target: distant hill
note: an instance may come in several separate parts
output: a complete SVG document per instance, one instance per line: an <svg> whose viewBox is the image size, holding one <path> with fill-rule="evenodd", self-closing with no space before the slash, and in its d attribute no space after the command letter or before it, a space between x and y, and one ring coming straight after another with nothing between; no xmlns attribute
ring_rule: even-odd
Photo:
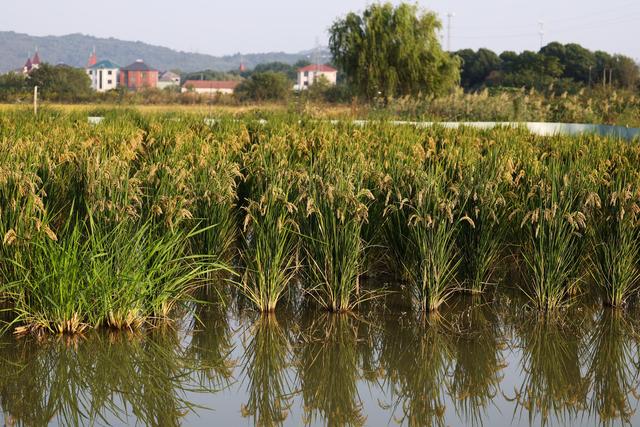
<svg viewBox="0 0 640 427"><path fill-rule="evenodd" d="M226 71L238 69L242 59L248 70L260 63L276 61L292 64L301 59L311 59L311 51L292 53L279 52L229 55L220 57L210 55L178 51L137 41L136 42L119 40L114 38L101 38L80 34L72 34L61 36L34 36L8 31L0 31L0 73L21 68L24 64L29 53L33 54L36 45L42 61L54 64L63 63L77 67L84 66L93 47L97 50L98 59L108 59L121 66L128 65L138 59L143 59L148 64L162 71L176 69L186 72L198 71L208 69L219 71ZM322 56L328 56L326 50Z"/></svg>

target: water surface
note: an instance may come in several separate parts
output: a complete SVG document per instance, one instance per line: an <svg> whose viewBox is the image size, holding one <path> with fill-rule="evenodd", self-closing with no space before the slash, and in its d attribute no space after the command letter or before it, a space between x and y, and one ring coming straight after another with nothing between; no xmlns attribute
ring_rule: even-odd
<svg viewBox="0 0 640 427"><path fill-rule="evenodd" d="M83 337L27 338L3 337L0 352L0 403L4 425L367 425L601 425L640 425L638 403L639 343L635 312L618 313L591 305L579 305L551 319L526 310L505 296L492 301L458 299L438 317L425 317L401 307L391 310L375 306L354 315L332 315L309 309L269 316L212 305L197 312L199 322L188 316L176 326L147 334L91 333Z"/></svg>

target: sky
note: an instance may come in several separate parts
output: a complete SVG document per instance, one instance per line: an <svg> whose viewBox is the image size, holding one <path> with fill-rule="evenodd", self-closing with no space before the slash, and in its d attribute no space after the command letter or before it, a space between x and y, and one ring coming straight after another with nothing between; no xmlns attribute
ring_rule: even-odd
<svg viewBox="0 0 640 427"><path fill-rule="evenodd" d="M144 42L185 51L217 55L279 51L296 52L327 44L329 27L335 19L351 11L361 11L372 1L352 0L295 1L291 0L255 0L249 1L189 0L184 3L165 0L112 0L105 2L78 0L3 0L0 15L0 31L13 31L35 35L61 35L76 33ZM640 0L424 0L416 2L422 8L436 11L443 22L442 40L445 48L448 44L447 15L451 13L451 49L486 47L498 52L506 50L538 50L540 46L540 28L544 31L543 41L577 42L590 49L627 54L638 61L640 54Z"/></svg>

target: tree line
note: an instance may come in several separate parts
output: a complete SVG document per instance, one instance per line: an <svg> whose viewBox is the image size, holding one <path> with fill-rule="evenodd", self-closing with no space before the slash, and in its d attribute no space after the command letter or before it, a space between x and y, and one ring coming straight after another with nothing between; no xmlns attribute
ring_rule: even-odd
<svg viewBox="0 0 640 427"><path fill-rule="evenodd" d="M454 53L461 61L460 84L466 90L475 90L485 87L519 87L542 89L552 87L559 91L575 92L581 88L599 86L620 89L637 90L640 82L640 69L632 58L618 54L614 55L601 51L591 51L576 43L564 44L553 41L542 48L538 52L526 51L519 53L507 51L499 55L488 49L463 49Z"/></svg>
<svg viewBox="0 0 640 427"><path fill-rule="evenodd" d="M439 33L442 29L441 22L435 13L420 8L415 4L374 3L359 13L353 12L335 20L329 31L329 48L332 55L332 65L339 69L339 85L333 88L321 80L304 93L304 97L332 102L346 102L355 97L366 102L383 101L386 105L389 100L400 97L441 96L461 86L468 92L487 88L532 88L544 91L575 93L586 87L599 87L637 91L640 83L640 70L634 60L626 56L599 51L593 52L577 44L549 43L537 52L527 51L519 53L508 51L498 54L488 49L465 49L454 52L445 52L439 41ZM44 99L67 102L97 100L101 95L92 94L89 81L83 70L46 64L26 77L14 74L0 75L0 101L7 101L28 93L36 84L40 87ZM223 72L207 70L182 75L182 82L190 79L217 80L242 79L234 97L239 102L285 100L291 96L298 68L310 64L306 60L292 65L280 62L272 62L258 65L252 70ZM179 95L162 92L153 94L157 98L164 94L169 101Z"/></svg>

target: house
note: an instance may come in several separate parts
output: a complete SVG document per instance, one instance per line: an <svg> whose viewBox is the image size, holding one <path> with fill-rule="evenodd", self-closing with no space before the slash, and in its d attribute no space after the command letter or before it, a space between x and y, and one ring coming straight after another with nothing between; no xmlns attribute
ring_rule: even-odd
<svg viewBox="0 0 640 427"><path fill-rule="evenodd" d="M143 60L139 59L133 63L125 67L120 69L119 80L119 85L132 90L138 90L144 88L156 88L158 81L158 70L155 69L145 64Z"/></svg>
<svg viewBox="0 0 640 427"><path fill-rule="evenodd" d="M315 80L322 76L327 80L330 85L335 85L337 80L337 70L331 66L318 64L313 64L298 69L298 76L296 89L301 90L306 89L313 84Z"/></svg>
<svg viewBox="0 0 640 427"><path fill-rule="evenodd" d="M91 85L93 89L99 92L103 92L117 88L118 80L119 67L115 64L108 60L102 60L104 61L97 62L85 69L91 81Z"/></svg>
<svg viewBox="0 0 640 427"><path fill-rule="evenodd" d="M170 71L166 71L160 75L157 85L157 89L163 89L169 87L179 87L181 78L180 75Z"/></svg>
<svg viewBox="0 0 640 427"><path fill-rule="evenodd" d="M38 52L38 51L37 47L35 53L33 57L28 57L26 62L22 69L22 73L24 74L28 74L35 70L39 68L41 63Z"/></svg>
<svg viewBox="0 0 640 427"><path fill-rule="evenodd" d="M241 82L237 80L216 81L212 80L187 80L182 86L182 92L194 92L200 94L233 94L236 88Z"/></svg>

